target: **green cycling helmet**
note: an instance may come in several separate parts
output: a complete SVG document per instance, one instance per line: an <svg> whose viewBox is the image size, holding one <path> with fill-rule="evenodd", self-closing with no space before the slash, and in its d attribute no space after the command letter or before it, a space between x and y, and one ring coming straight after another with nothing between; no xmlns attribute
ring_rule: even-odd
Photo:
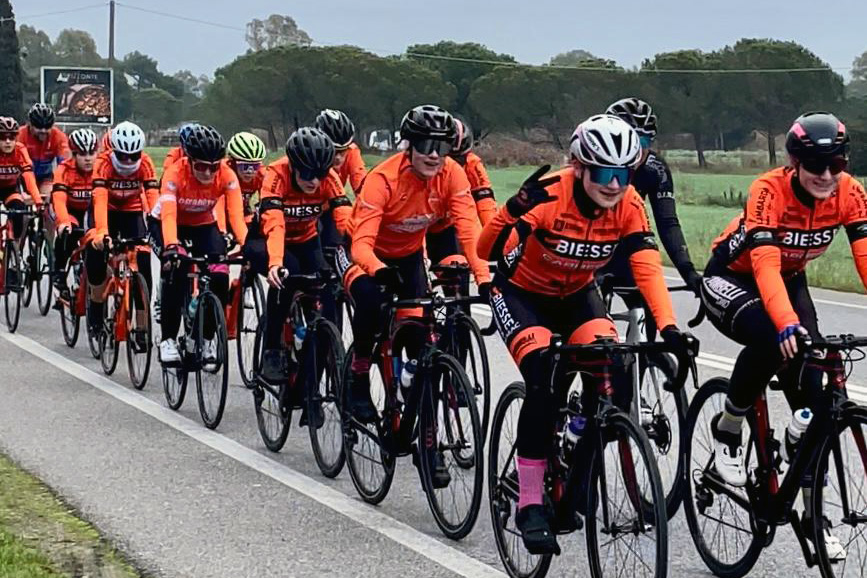
<svg viewBox="0 0 867 578"><path fill-rule="evenodd" d="M266 157L266 149L264 144L260 138L249 132L241 132L232 136L227 145L227 153L229 157L237 161L246 162L261 162Z"/></svg>

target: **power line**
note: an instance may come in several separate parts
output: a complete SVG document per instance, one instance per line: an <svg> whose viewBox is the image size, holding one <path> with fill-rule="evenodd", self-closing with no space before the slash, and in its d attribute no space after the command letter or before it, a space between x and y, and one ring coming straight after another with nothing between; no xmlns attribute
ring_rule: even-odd
<svg viewBox="0 0 867 578"><path fill-rule="evenodd" d="M125 3L117 2L117 6L133 10L179 20L225 29L237 31L246 32L245 28L218 23L174 14L133 6Z"/></svg>
<svg viewBox="0 0 867 578"><path fill-rule="evenodd" d="M68 9L49 12L34 14L22 15L17 17L18 20L31 19L49 16L53 16L83 11L107 6L108 3L104 2L99 4L94 4ZM10 20L14 20L17 18L0 18L0 22Z"/></svg>

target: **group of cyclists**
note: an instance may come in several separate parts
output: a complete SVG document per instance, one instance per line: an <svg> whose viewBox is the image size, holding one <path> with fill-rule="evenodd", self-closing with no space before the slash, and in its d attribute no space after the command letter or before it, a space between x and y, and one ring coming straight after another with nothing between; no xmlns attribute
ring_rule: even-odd
<svg viewBox="0 0 867 578"><path fill-rule="evenodd" d="M429 266L463 257L480 295L488 299L498 330L527 386L518 421L515 458L518 487L515 524L530 555L560 553L545 492L551 438L566 400L555 393L551 345L554 334L579 345L620 339L600 289L611 286L638 287L629 306L647 307L647 339L658 336L674 349L686 347L691 337L679 327L663 273L657 236L689 289L698 297L716 329L743 346L735 364L723 412L713 418L714 468L725 482L737 488L748 483L741 429L753 402L774 375L778 375L793 410L810 406L797 356L802 337L820 338L815 308L808 289L805 266L826 251L840 225L846 229L858 271L867 288L867 195L862 184L846 172L850 140L844 125L830 112L807 113L795 120L785 140L790 163L760 176L751 187L745 209L716 239L703 275L694 267L676 214L673 177L661 155L652 150L658 122L648 102L626 97L579 124L570 139L568 164L557 170L544 165L499 207L482 161L475 153L471 126L436 105L420 105L407 112L399 125L403 148L368 171L355 140L355 126L343 112L328 109L288 137L283 158L265 166L265 143L248 131L225 139L215 128L196 123L184 125L159 174L145 150L145 132L132 122L120 122L102 140L88 127L65 134L56 127L50 106L35 103L23 128L12 118L0 116L0 199L8 209L25 208L25 194L38 209L48 203L55 230L54 286L60 295L67 293L65 270L71 251L83 242L90 295L87 322L98 332L107 273L106 246L115 238L148 237L161 264L159 360L164 364L179 361L177 337L188 278L178 257L226 255L229 231L251 269L268 281L260 378L276 384L292 372L294 362L280 342L296 275L333 270L353 304L350 415L361 424L376 422L380 411L371 397L372 348L384 324L383 306L392 300L425 297L430 289ZM630 404L627 367L614 365L610 374L617 406ZM225 305L229 289L229 266L212 264L211 288ZM846 549L827 528L824 545L838 561L846 558ZM150 254L141 252L139 266L152 290ZM215 362L214 334L206 335L204 363ZM449 485L449 473L440 462L434 464L436 484ZM582 373L583 391L593 390L600 374ZM23 215L11 216L15 237L22 235ZM656 225L654 234L644 208L649 199ZM334 304L324 300L325 316L336 317Z"/></svg>

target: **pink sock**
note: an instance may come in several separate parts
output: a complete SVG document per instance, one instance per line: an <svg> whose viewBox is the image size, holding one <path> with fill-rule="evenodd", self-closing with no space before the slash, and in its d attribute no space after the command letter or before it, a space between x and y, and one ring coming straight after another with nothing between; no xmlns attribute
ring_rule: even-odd
<svg viewBox="0 0 867 578"><path fill-rule="evenodd" d="M520 491L519 492L518 510L530 505L541 505L543 502L543 492L544 478L547 462L545 459L532 459L517 457L516 459Z"/></svg>

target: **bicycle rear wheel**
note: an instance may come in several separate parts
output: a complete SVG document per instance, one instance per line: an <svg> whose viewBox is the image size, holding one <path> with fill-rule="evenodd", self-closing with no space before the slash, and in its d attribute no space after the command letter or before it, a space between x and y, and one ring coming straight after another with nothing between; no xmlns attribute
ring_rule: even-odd
<svg viewBox="0 0 867 578"><path fill-rule="evenodd" d="M315 327L312 341L307 343L305 347L316 344L316 364L314 371L316 386L314 391L308 393L308 430L315 459L320 470L326 477L333 478L340 474L345 462L341 424L340 401L341 387L340 382L344 360L344 351L339 331L333 323L325 319L319 319ZM320 411L324 419L320 428L316 426L313 419ZM304 376L309 380L311 376Z"/></svg>
<svg viewBox="0 0 867 578"><path fill-rule="evenodd" d="M86 321L86 311L90 309L91 305L91 301L89 287L83 283L78 291L86 291L85 326L88 342L88 347L91 354L94 359L98 359L101 357L100 340L99 332L94 332Z"/></svg>
<svg viewBox="0 0 867 578"><path fill-rule="evenodd" d="M187 387L188 373L183 367L177 366L173 366L161 365L161 374L165 398L170 409L178 410L184 402Z"/></svg>
<svg viewBox="0 0 867 578"><path fill-rule="evenodd" d="M684 508L689 529L695 546L706 565L715 575L725 578L741 578L751 570L758 558L765 543L765 529L757 526L748 494L754 488L734 488L725 484L714 469L714 440L710 426L713 416L723 411L729 386L728 378L713 378L702 385L690 404L683 440L689 440L685 445L685 469ZM748 474L756 469L756 449L752 432L752 422L748 419L743 423L750 428L749 444L745 449L745 463Z"/></svg>
<svg viewBox="0 0 867 578"><path fill-rule="evenodd" d="M103 325L99 335L100 343L100 360L103 371L107 375L112 375L116 369L119 355L119 344L116 334L117 313L120 307L122 295L116 290L110 292L103 305ZM110 285L114 281L109 281Z"/></svg>
<svg viewBox="0 0 867 578"><path fill-rule="evenodd" d="M664 494L653 452L644 432L625 414L615 412L606 416L597 434L599 438L590 442L596 444L590 456L590 481L587 493L586 520L585 532L591 575L599 577L609 575L626 575L649 578L662 578L668 575L668 533Z"/></svg>
<svg viewBox="0 0 867 578"><path fill-rule="evenodd" d="M265 295L261 280L258 275L250 271L245 271L242 275L240 290L241 294L238 308L236 344L239 372L244 383L249 389L255 387L258 358L255 349L255 343L258 323L265 311ZM246 282L245 276L253 277L251 282Z"/></svg>
<svg viewBox="0 0 867 578"><path fill-rule="evenodd" d="M290 430L292 410L291 403L281 409L280 394L280 388L262 383L257 379L253 388L254 406L260 435L267 448L273 452L279 452L284 446ZM255 336L254 350L258 367L261 362L262 351L265 328L265 317L261 316ZM289 384L283 384L284 388Z"/></svg>
<svg viewBox="0 0 867 578"><path fill-rule="evenodd" d="M480 510L484 470L481 426L477 406L471 402L474 398L472 388L461 364L450 355L444 353L435 357L424 387L420 414L418 447L423 483L430 509L438 526L445 535L454 540L462 539L472 530ZM434 485L432 466L440 462L447 470L451 481L444 487L438 488Z"/></svg>
<svg viewBox="0 0 867 578"><path fill-rule="evenodd" d="M52 245L48 240L43 233L38 233L37 246L35 276L34 282L36 287L37 303L39 311L42 316L46 316L50 310L52 298L52 286L50 273L54 267L54 258Z"/></svg>
<svg viewBox="0 0 867 578"><path fill-rule="evenodd" d="M813 477L812 497L814 521L814 541L818 563L822 576L828 578L861 578L865 573L865 562L867 558L867 410L859 406L846 410L834 433L825 439L818 453L817 470ZM826 531L838 539L846 551L845 559L833 560L828 552L825 540Z"/></svg>
<svg viewBox="0 0 867 578"><path fill-rule="evenodd" d="M67 346L72 348L76 345L79 334L80 326L80 318L77 313L75 305L77 299L78 291L86 290L86 288L80 287L76 291L71 293L69 300L61 300L60 317L61 328L64 339ZM75 273L74 268L69 266L66 273L68 287L73 287L72 282Z"/></svg>
<svg viewBox="0 0 867 578"><path fill-rule="evenodd" d="M531 555L524 546L520 533L515 524L519 491L518 478L516 467L516 446L518 421L525 396L525 385L521 382L513 382L503 392L493 414L490 443L488 450L488 487L489 507L495 540L500 559L511 578L538 578L546 575L554 555Z"/></svg>
<svg viewBox="0 0 867 578"><path fill-rule="evenodd" d="M8 240L6 244L6 249L4 255L4 269L6 277L4 300L4 307L7 326L10 333L14 333L17 329L20 318L21 307L22 303L22 286L23 274L20 254L14 240Z"/></svg>
<svg viewBox="0 0 867 578"><path fill-rule="evenodd" d="M394 455L383 446L383 430L391 424L384 424L381 419L374 424L361 424L351 416L351 404L352 374L351 370L352 348L344 359L342 386L343 395L341 405L344 453L351 479L360 497L365 501L372 504L379 504L387 495L393 481L396 460ZM370 370L370 378L372 398L380 411L385 403L385 386L378 363L373 363Z"/></svg>
<svg viewBox="0 0 867 578"><path fill-rule="evenodd" d="M683 472L684 464L682 448L682 433L685 428L687 405L687 396L684 388L674 391L665 390L666 385L673 383L676 377L676 363L668 354L650 354L646 360L646 366L642 368L640 385L641 405L640 419L642 427L647 435L657 463L664 491L668 518L673 518L681 503L683 492Z"/></svg>
<svg viewBox="0 0 867 578"><path fill-rule="evenodd" d="M448 351L462 366L467 377L478 409L482 434L482 447L488 431L490 416L491 395L490 388L490 371L487 352L483 337L476 321L470 315L458 315L455 320L455 325L452 337L449 344Z"/></svg>
<svg viewBox="0 0 867 578"><path fill-rule="evenodd" d="M201 417L205 426L210 429L215 429L221 421L225 407L227 393L229 372L227 328L222 304L215 294L208 292L200 297L195 319L196 335L196 379L198 403ZM205 359L206 347L208 341L216 354L213 360Z"/></svg>
<svg viewBox="0 0 867 578"><path fill-rule="evenodd" d="M22 306L29 307L32 299L34 288L34 284L37 273L37 260L38 250L36 244L36 231L28 226L20 247L21 263L23 272L22 291Z"/></svg>
<svg viewBox="0 0 867 578"><path fill-rule="evenodd" d="M130 294L128 300L127 316L125 322L127 326L125 346L129 376L134 387L140 390L145 387L149 375L152 353L152 327L150 308L150 298L144 276L139 272L135 272L129 279Z"/></svg>

